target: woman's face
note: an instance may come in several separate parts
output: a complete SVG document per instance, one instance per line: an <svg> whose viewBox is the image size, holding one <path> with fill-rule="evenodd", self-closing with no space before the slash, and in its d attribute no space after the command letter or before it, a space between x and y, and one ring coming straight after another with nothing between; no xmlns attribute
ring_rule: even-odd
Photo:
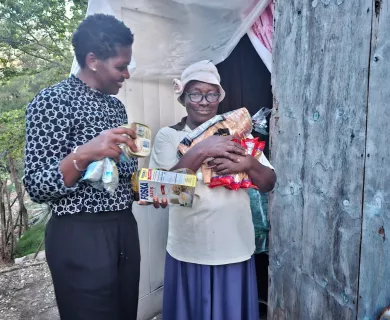
<svg viewBox="0 0 390 320"><path fill-rule="evenodd" d="M132 55L132 46L128 46L124 47L117 47L117 55L106 60L97 60L96 65L95 79L98 85L98 89L104 93L109 94L116 95L119 91L122 86L125 79L129 79L130 75L128 69L128 65L130 64Z"/></svg>
<svg viewBox="0 0 390 320"><path fill-rule="evenodd" d="M198 81L192 81L186 85L183 95L184 102L188 115L187 120L187 124L193 129L200 125L206 121L212 118L217 114L219 102L219 90L218 86L211 84ZM200 95L202 95L200 102L193 102L199 100ZM208 95L206 100L206 95Z"/></svg>

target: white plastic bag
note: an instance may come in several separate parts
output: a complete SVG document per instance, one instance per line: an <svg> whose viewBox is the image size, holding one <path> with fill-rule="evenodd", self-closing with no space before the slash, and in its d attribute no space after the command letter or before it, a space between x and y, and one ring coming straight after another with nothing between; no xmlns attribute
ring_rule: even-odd
<svg viewBox="0 0 390 320"><path fill-rule="evenodd" d="M117 18L124 21L135 35L135 41L133 47L133 63L130 67L132 76L139 77L150 77L154 78L167 77L171 79L180 75L182 71L192 63L202 60L212 60L214 64L218 64L227 58L239 41L269 4L270 0L134 0L114 1L102 0L89 0L87 15L96 13L117 14ZM72 73L76 73L78 69L77 63L73 62ZM137 58L137 70L134 74L135 62Z"/></svg>

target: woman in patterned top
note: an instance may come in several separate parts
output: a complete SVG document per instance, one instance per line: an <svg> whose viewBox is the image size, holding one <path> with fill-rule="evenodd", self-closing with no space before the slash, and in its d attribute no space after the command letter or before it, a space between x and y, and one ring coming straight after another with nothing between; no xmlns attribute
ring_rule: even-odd
<svg viewBox="0 0 390 320"><path fill-rule="evenodd" d="M137 313L140 265L140 251L137 224L131 210L133 199L130 183L130 176L137 168L136 158L118 165L120 184L113 195L95 189L80 179L88 165L92 162L107 157L118 159L121 151L117 144L126 143L133 151L137 150L133 140L137 137L132 130L118 127L128 122L124 105L117 99L111 96L117 94L125 79L129 78L128 66L131 60L133 36L129 28L112 16L97 14L85 19L74 34L72 44L81 70L78 74L40 92L28 106L26 124L25 171L24 184L32 200L39 203L46 202L50 204L52 216L47 226L45 238L46 254L52 277L61 320L89 320L136 319Z"/></svg>

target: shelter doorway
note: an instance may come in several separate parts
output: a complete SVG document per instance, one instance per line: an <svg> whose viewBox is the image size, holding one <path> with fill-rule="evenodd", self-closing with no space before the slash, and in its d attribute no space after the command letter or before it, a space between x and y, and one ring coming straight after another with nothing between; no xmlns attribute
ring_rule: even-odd
<svg viewBox="0 0 390 320"><path fill-rule="evenodd" d="M248 36L246 34L238 44L226 60L216 66L221 76L221 84L226 92L226 98L219 106L219 113L222 113L244 107L253 115L262 107L272 108L273 99L271 83L271 74L263 62L254 48ZM259 306L260 316L262 319L266 315L267 309L268 283L268 253L255 254L257 282L259 297ZM267 141L264 153L269 158L269 135L263 135L253 132L253 135L259 137L263 140Z"/></svg>

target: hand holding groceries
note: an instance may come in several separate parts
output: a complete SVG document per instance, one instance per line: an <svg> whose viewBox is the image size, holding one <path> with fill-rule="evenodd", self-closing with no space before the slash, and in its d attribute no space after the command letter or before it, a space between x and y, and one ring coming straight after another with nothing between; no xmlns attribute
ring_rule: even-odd
<svg viewBox="0 0 390 320"><path fill-rule="evenodd" d="M133 157L138 157L143 158L149 156L151 152L151 138L152 134L150 129L148 126L138 123L134 122L129 125L125 125L119 128L124 128L133 132L134 132L135 136L134 144L137 149L133 149L130 145L126 144L120 145L124 155L128 158Z"/></svg>
<svg viewBox="0 0 390 320"><path fill-rule="evenodd" d="M197 179L194 173L187 169L183 169L172 171L142 168L137 172L133 174L132 183L133 191L139 194L139 204L144 205L152 202L155 208L161 207L165 208L168 204L179 205L185 207L192 207ZM158 200L161 199L161 204Z"/></svg>
<svg viewBox="0 0 390 320"><path fill-rule="evenodd" d="M207 163L208 167L204 171L203 177L205 183L208 183L210 188L220 187L223 186L229 189L233 190L253 188L257 188L253 183L247 173L249 171L251 162L249 161L248 157L252 157L259 161L259 159L265 146L265 141L258 141L258 138L247 138L238 140L233 139L238 143L246 150L246 155L239 158L239 163L235 163L225 158L217 158ZM208 177L209 173L209 180L205 181Z"/></svg>
<svg viewBox="0 0 390 320"><path fill-rule="evenodd" d="M137 136L133 129L123 127L119 127L103 131L96 137L91 140L85 144L80 146L77 151L79 157L78 161L82 162L86 162L89 164L94 161L97 161L107 157L119 161L120 154L122 153L122 149L118 145L125 145L129 148L135 152L137 152L137 147L135 143Z"/></svg>
<svg viewBox="0 0 390 320"><path fill-rule="evenodd" d="M252 118L245 107L213 117L195 129L184 138L179 145L178 150L178 154L182 156L193 147L198 144L209 150L208 157L201 167L203 182L211 188L222 186L232 190L252 188L256 188L245 171L237 172L236 169L246 169L244 163L252 163L245 157L253 157L259 159L265 146L265 142L251 137L252 130L265 130L266 124L265 117L269 114L269 110L262 109ZM217 142L222 142L224 147L218 146ZM223 141L221 139L227 139Z"/></svg>
<svg viewBox="0 0 390 320"><path fill-rule="evenodd" d="M151 149L151 130L147 126L137 123L132 124L104 131L98 136L80 148L83 153L89 152L90 158L96 160L89 165L82 179L88 182L95 188L99 190L104 190L112 194L118 186L119 181L118 170L115 162L125 162L134 157L144 157L149 156Z"/></svg>

